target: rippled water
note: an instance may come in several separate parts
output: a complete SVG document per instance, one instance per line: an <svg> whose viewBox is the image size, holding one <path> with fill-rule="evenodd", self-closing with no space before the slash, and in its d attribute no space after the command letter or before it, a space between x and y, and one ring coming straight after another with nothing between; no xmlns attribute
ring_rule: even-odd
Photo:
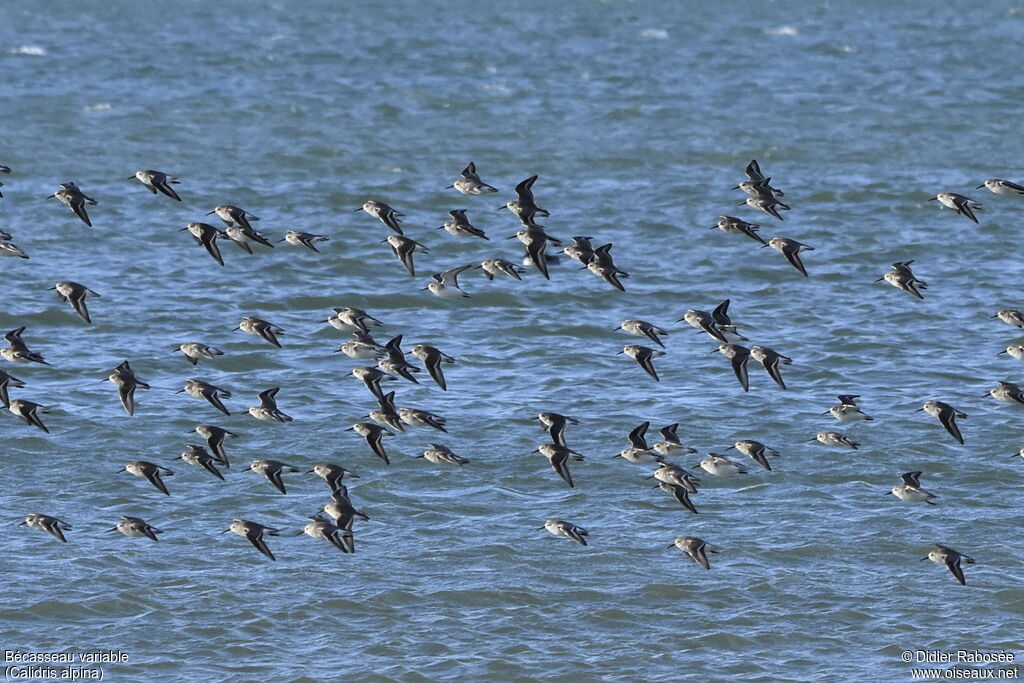
<svg viewBox="0 0 1024 683"><path fill-rule="evenodd" d="M188 3L109 6L39 2L4 7L0 24L0 161L15 170L3 180L0 223L33 258L5 260L0 328L27 326L26 338L54 367L4 366L28 384L13 394L51 406L50 436L4 417L1 645L30 651L120 649L130 662L105 668L114 678L272 680L379 679L855 680L907 678L902 649L1024 651L1020 486L1023 407L980 398L998 380L1023 380L1020 362L996 354L1016 332L989 315L1021 304L1019 235L1024 202L972 189L990 176L1022 181L1020 38L1024 17L1012 3L931 7L885 3L519 3L515 7L439 3ZM451 435L415 428L387 442L394 463L386 468L348 428L375 405L348 372L359 363L332 352L346 337L319 321L343 304L365 308L387 324L377 338L431 343L457 358L444 393L431 383L395 383L399 403L446 415ZM432 272L493 256L520 258L512 214L494 211L532 173L550 233L614 242L616 262L630 274L625 295L567 263L517 281L464 277L469 300L442 301L421 290ZM614 459L630 428L679 422L681 435L704 453L750 437L779 449L774 471L705 482L692 516L642 478L650 468ZM269 562L237 536L219 534L237 516L295 532L326 499L324 483L311 475L286 475L287 497L242 466L260 456L303 466L327 459L357 471L351 496L373 519L357 526L358 554L349 557L305 536L270 539L279 561ZM330 235L321 255L285 244L250 256L226 242L222 269L179 229L223 202L247 208L275 240L292 228ZM793 358L783 393L754 362L746 395L708 338L674 322L689 308L710 310L725 297L746 335ZM542 409L576 416L569 443L589 459L572 467L577 489L568 489L533 450L546 439L531 417ZM173 459L204 421L238 431L226 483ZM736 215L816 247L804 256L809 279L747 238L709 231L719 213ZM373 197L404 211L406 233L430 247L411 279L382 243L388 228L354 209ZM611 330L628 316L650 320L671 330L657 384L617 350L639 340ZM783 224L744 208L734 186L750 158L757 158L793 207ZM125 358L152 387L129 419L104 376ZM99 292L89 327L48 289L57 280L76 280ZM910 259L929 287L922 302L876 280L893 261ZM967 412L962 448L917 407L927 399L944 400ZM48 195L68 179L98 200L90 230ZM233 390L229 418L175 390L196 376ZM884 494L906 470L921 470L938 506L907 505ZM919 561L939 541L977 558L961 588L943 567ZM875 422L846 427L821 414L839 393L856 393ZM124 179L141 167L181 177L181 205ZM117 469L136 458L171 465L170 497ZM471 159L500 195L470 198L443 189ZM681 534L701 536L721 550L707 573L668 545ZM941 190L967 193L985 204L977 226L927 200ZM464 208L493 241L457 239L434 229L452 208ZM271 385L294 424L257 423L243 412ZM104 532L123 514L141 516L166 532L159 544ZM67 544L16 524L30 511L58 515L74 525ZM250 313L285 327L282 350L231 329ZM572 520L592 532L587 549L536 530L548 516ZM413 458L431 441L445 443L472 463L447 469ZM172 348L192 339L218 346L226 355L193 369ZM840 429L863 444L854 453L807 442L824 429Z"/></svg>

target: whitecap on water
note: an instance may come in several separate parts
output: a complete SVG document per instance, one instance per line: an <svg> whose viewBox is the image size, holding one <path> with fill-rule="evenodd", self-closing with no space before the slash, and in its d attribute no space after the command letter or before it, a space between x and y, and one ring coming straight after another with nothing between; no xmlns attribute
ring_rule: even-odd
<svg viewBox="0 0 1024 683"><path fill-rule="evenodd" d="M108 103L97 103L97 104L85 106L84 109L86 111L105 111L111 109L112 105Z"/></svg>
<svg viewBox="0 0 1024 683"><path fill-rule="evenodd" d="M37 45L23 45L6 50L8 54L39 56L44 56L48 53L46 49Z"/></svg>
<svg viewBox="0 0 1024 683"><path fill-rule="evenodd" d="M663 29L655 29L644 29L640 35L645 38L659 39L663 40L668 38L668 32Z"/></svg>
<svg viewBox="0 0 1024 683"><path fill-rule="evenodd" d="M794 36L799 35L799 31L795 27L789 26L782 26L772 29L766 29L765 32L769 35Z"/></svg>

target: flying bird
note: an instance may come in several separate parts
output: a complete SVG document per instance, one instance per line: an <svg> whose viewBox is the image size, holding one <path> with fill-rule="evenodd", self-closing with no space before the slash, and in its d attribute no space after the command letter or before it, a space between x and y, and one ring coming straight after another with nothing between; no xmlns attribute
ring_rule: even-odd
<svg viewBox="0 0 1024 683"><path fill-rule="evenodd" d="M173 184L179 184L178 179L170 176L162 172L153 170L139 170L127 180L137 179L154 194L161 193L181 203L181 198L171 186Z"/></svg>

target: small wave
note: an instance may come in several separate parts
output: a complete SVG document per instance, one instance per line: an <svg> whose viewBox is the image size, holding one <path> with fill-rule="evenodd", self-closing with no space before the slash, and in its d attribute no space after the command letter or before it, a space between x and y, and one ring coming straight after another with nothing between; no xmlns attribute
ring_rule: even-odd
<svg viewBox="0 0 1024 683"><path fill-rule="evenodd" d="M41 46L35 45L24 45L6 50L8 54L38 56L43 56L47 55L47 50Z"/></svg>
<svg viewBox="0 0 1024 683"><path fill-rule="evenodd" d="M84 111L106 111L111 109L112 105L108 103L96 103L98 104L91 105L84 107Z"/></svg>
<svg viewBox="0 0 1024 683"><path fill-rule="evenodd" d="M669 35L667 31L663 29L645 29L640 33L641 37L647 38L658 39L663 40L668 39Z"/></svg>
<svg viewBox="0 0 1024 683"><path fill-rule="evenodd" d="M782 26L774 29L766 29L765 32L769 35L794 36L799 35L799 31L795 27L789 26Z"/></svg>

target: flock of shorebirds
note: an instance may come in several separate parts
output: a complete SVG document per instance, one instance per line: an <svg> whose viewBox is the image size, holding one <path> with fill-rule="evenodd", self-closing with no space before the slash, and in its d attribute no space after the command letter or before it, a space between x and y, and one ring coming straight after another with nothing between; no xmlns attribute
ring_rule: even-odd
<svg viewBox="0 0 1024 683"><path fill-rule="evenodd" d="M419 368L407 359L414 355L441 390L448 390L443 368L456 360L434 346L420 342L405 352L401 334L381 345L371 333L384 324L365 310L342 306L322 321L353 336L336 350L350 358L376 362L350 371L377 401L377 408L350 427L385 464L391 462L383 440L410 427L426 427L446 434L446 418L426 410L395 407L395 391L385 393L381 383L402 379L418 384ZM550 214L537 204L532 189L539 176L533 174L515 187L516 198L503 205L519 219L522 228L507 239L519 239L526 251L518 262L495 257L436 273L423 289L441 298L469 298L458 282L459 275L472 268L481 269L487 278L506 277L518 280L533 267L546 279L560 256L547 251L551 246L621 292L628 274L614 263L610 244L595 246L591 237L577 236L564 245L535 220ZM652 477L659 488L692 513L698 512L691 497L698 493L701 478L672 461L673 457L698 452L681 441L676 423L659 429L661 439L651 445L645 435L651 423L645 421L628 434L629 446L616 455L632 463L655 465ZM729 316L729 299L710 312L690 309L678 320L704 333L718 344L712 352L724 355L744 392L749 391L748 362L753 357L780 388L787 389L781 370L792 359L764 345L741 346L746 340ZM355 507L344 481L358 476L340 464L321 462L306 472L325 479L332 499L299 532L330 543L346 554L355 552L353 524L370 518ZM226 238L251 254L255 245L272 248L275 244L252 226L260 218L234 205L220 205L211 210L226 227L195 221L184 227L218 264L225 265L218 241ZM569 464L584 457L567 445L566 432L578 420L552 411L536 416L551 439L536 449L568 487L574 486ZM224 442L235 433L206 423L194 429L207 445L188 444L178 458L222 480L229 464ZM414 256L429 249L403 232L400 212L381 201L368 200L359 209L380 221L392 231L384 241L411 276L416 274ZM711 229L747 237L782 254L801 275L809 275L800 256L814 247L780 235L764 241L756 224L723 214ZM745 168L746 179L734 187L748 195L743 205L783 221L784 196L753 160ZM665 329L644 320L626 319L616 329L648 340L656 346L628 344L619 352L633 359L653 380L660 381L653 361L663 354ZM9 411L29 425L48 433L41 416L47 412L43 404L9 396L9 390L26 388L24 381L0 370L0 398ZM124 411L134 414L136 389L149 389L126 360L111 371L108 380L117 387ZM266 537L280 535L280 530L245 519L234 519L227 530L244 537L267 558L275 559ZM933 504L936 496L921 486L922 471L904 473L888 493L905 502ZM6 361L49 365L41 354L30 349L21 326L3 335L8 345L0 353ZM900 261L879 279L919 299L928 286L911 271L912 261ZM83 284L61 281L51 287L87 324L91 322L86 300L100 296ZM198 379L188 379L179 392L206 401L224 416L232 414L222 401L232 396L228 390ZM69 207L84 224L93 225L86 209L98 203L73 182L66 182L51 196ZM965 443L956 421L968 416L948 403L930 399L918 410L933 416L958 443ZM924 559L944 565L962 585L966 583L961 565L976 560L946 545L936 544ZM723 454L709 453L698 463L705 476L722 477L748 473L746 465ZM261 475L283 495L286 491L283 475L302 470L277 460L257 459L246 468ZM176 178L155 170L140 170L132 176L150 190L180 202ZM169 495L163 478L174 473L164 465L135 460L121 468ZM251 417L271 423L293 420L278 408L276 386L259 393L259 404L247 409ZM482 180L471 162L449 188L471 197L499 192ZM857 403L858 395L838 395L838 402L823 413L841 422L872 421ZM767 471L779 452L757 441L741 440L729 447ZM718 551L700 537L680 536L671 544L705 569L710 569L708 553ZM458 209L439 228L457 237L490 240L467 216L467 210ZM280 326L248 315L235 327L280 348ZM942 192L932 199L976 223L979 202L958 193ZM63 542L71 525L58 517L32 512L21 524L48 532ZM540 529L587 546L588 530L569 521L549 518ZM109 530L156 541L161 531L140 518L125 516ZM215 346L188 341L176 348L193 367L223 354ZM442 444L432 442L420 456L435 465L463 465L470 462ZM986 394L1002 402L1024 403L1024 389L1002 380ZM327 236L291 230L279 241L316 251ZM812 440L831 447L857 449L859 444L839 431L822 431ZM999 195L1024 195L1024 186L1000 179L989 179L979 186ZM25 259L30 257L0 230L0 254ZM1013 327L1024 328L1024 313L1009 308L992 315ZM1024 361L1024 345L1010 345L1002 352Z"/></svg>

